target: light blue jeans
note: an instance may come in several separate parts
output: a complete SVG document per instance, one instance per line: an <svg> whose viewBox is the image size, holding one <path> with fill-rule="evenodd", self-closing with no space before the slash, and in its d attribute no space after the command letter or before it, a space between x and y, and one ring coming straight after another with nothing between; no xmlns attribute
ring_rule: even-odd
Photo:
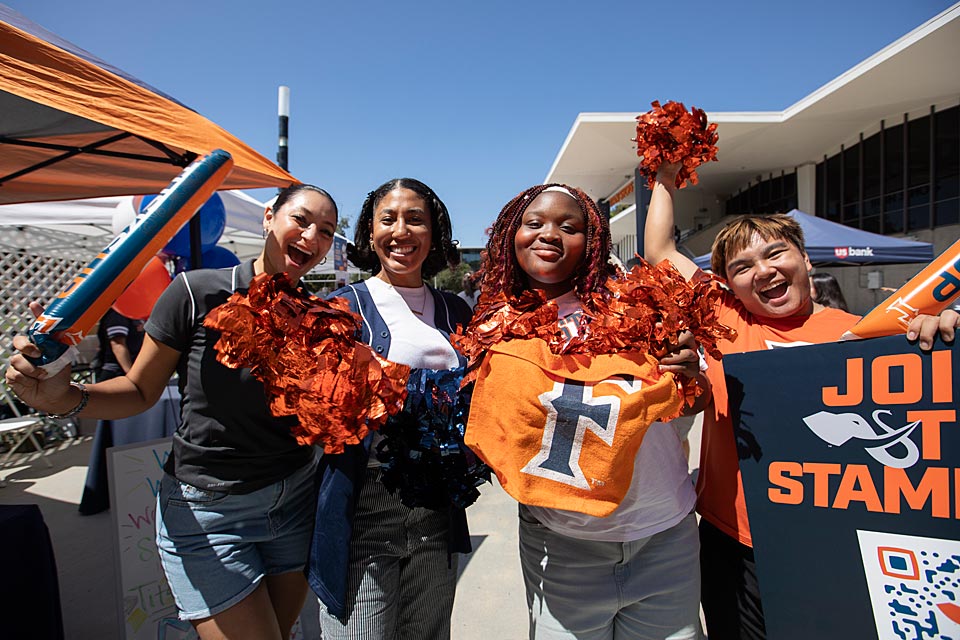
<svg viewBox="0 0 960 640"><path fill-rule="evenodd" d="M699 637L699 599L700 595L699 540L695 516L691 513L672 528L649 537L624 543L581 540L556 533L541 524L521 504L519 532L521 564L526 588L531 640L693 640Z"/></svg>
<svg viewBox="0 0 960 640"><path fill-rule="evenodd" d="M315 460L282 480L248 494L231 494L194 487L166 474L162 477L158 499L157 541L161 562L181 619L200 619L215 615L238 603L255 590L264 576L300 571L306 563L312 530L316 491L313 480L316 466Z"/></svg>

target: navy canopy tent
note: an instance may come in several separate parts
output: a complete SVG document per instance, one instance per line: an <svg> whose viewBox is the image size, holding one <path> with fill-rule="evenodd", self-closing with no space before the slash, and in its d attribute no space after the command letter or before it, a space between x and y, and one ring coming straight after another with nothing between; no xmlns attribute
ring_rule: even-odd
<svg viewBox="0 0 960 640"><path fill-rule="evenodd" d="M803 229L808 256L814 265L825 266L913 263L925 263L934 259L933 244L881 235L846 226L807 214L795 209L786 214L795 218ZM710 268L711 253L695 258L696 265L704 269Z"/></svg>

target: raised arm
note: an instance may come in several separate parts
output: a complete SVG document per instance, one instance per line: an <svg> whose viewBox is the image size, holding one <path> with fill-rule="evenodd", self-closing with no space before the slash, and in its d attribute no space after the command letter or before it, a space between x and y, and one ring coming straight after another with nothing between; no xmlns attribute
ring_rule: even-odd
<svg viewBox="0 0 960 640"><path fill-rule="evenodd" d="M668 259L681 273L687 279L691 278L698 268L696 264L677 250L674 233L675 224L674 209L675 178L680 167L679 163L661 165L653 190L646 219L644 235L644 258L653 265Z"/></svg>

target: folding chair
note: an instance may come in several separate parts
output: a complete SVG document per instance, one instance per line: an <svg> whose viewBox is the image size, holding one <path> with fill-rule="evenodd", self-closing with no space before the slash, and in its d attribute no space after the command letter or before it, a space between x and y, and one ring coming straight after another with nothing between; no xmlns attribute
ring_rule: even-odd
<svg viewBox="0 0 960 640"><path fill-rule="evenodd" d="M23 415L4 385L0 385L0 391L5 402L13 413L13 417L0 420L0 435L8 433L13 436L13 443L0 461L0 468L6 467L15 451L25 442L29 440L36 450L41 453L41 458L48 467L53 467L52 463L46 457L49 451L43 448L35 435L38 430L42 431L48 419L38 414ZM0 486L4 485L4 481L0 479Z"/></svg>

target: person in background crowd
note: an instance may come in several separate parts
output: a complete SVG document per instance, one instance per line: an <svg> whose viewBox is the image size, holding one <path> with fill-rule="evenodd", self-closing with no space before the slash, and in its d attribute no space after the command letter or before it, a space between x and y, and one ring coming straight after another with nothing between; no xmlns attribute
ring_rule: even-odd
<svg viewBox="0 0 960 640"><path fill-rule="evenodd" d="M811 284L811 296L815 302L824 306L839 309L843 311L849 311L847 304L841 289L837 280L832 274L826 273L814 273L810 276Z"/></svg>
<svg viewBox="0 0 960 640"><path fill-rule="evenodd" d="M476 290L474 280L476 274L471 272L464 274L462 280L462 292L456 294L470 306L471 310L474 309L477 303L479 295L479 291Z"/></svg>
<svg viewBox="0 0 960 640"><path fill-rule="evenodd" d="M97 380L102 381L128 374L141 348L144 337L143 320L137 320L129 318L110 308L100 321L97 334L100 345L99 352L99 365L97 375Z"/></svg>

